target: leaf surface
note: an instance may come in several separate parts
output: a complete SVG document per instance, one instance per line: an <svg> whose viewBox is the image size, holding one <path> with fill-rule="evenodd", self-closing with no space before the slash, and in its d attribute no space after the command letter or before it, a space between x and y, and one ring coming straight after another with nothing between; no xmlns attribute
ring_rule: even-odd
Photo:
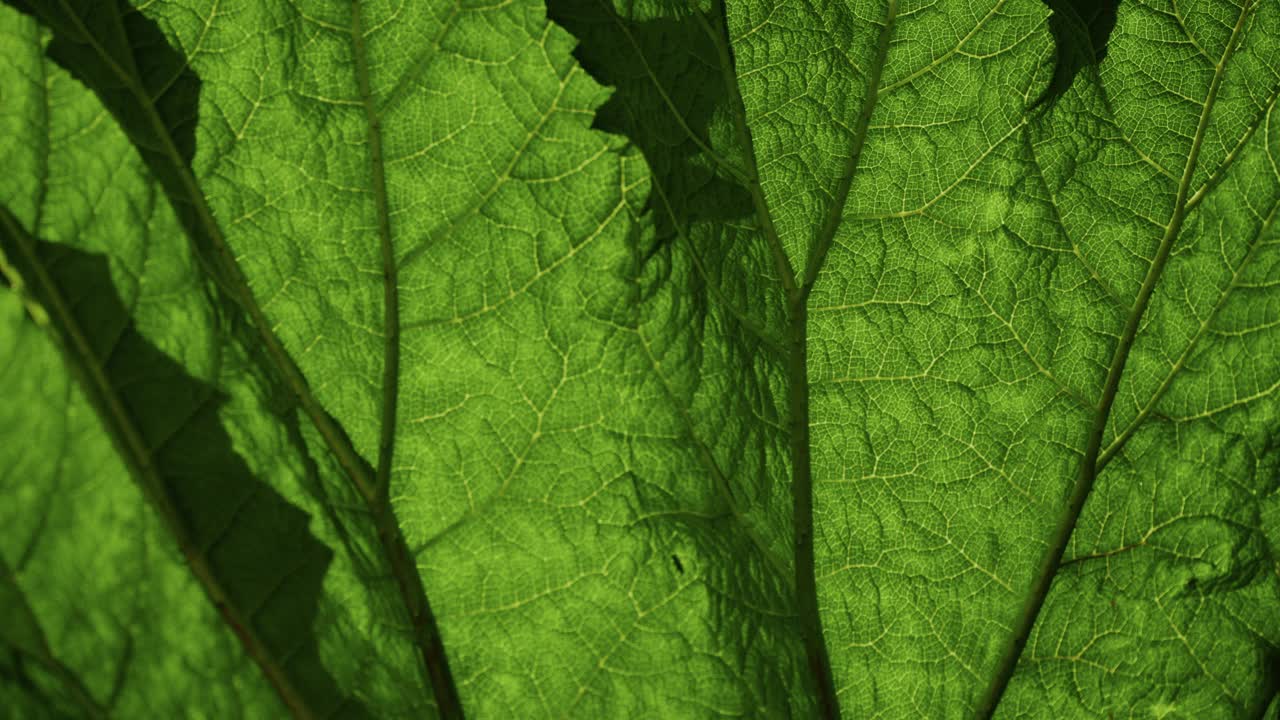
<svg viewBox="0 0 1280 720"><path fill-rule="evenodd" d="M1274 501L1275 356L1271 317L1275 313L1276 101L1276 6L1265 3L1204 3L1193 8L1122 2L1105 63L1044 116L1025 111L1045 80L1043 17L1033 5L997 1L988 3L852 3L826 6L731 4L729 18L764 188L789 258L824 267L807 306L820 604L842 703L857 716L990 712L1018 662L1000 710L1012 717L1048 706L1089 716L1181 713L1188 717L1247 717L1273 690L1276 585L1263 508ZM887 52L874 49L877 26L891 26ZM840 220L831 237L812 231L834 213ZM849 119L871 107L865 139ZM848 162L850 147L865 147L857 163ZM802 126L809 143L789 141ZM1010 642L1030 631L1025 648Z"/></svg>
<svg viewBox="0 0 1280 720"><path fill-rule="evenodd" d="M4 446L15 531L5 531L0 602L12 617L0 688L24 714L127 715L153 694L213 715L520 717L1040 717L1259 717L1274 701L1280 632L1277 293L1280 6L1259 0L1210 0L1189 6L1128 0L1071 30L1039 0L787 2L564 0L474 3L11 0L5 28L0 147L5 320L5 438L39 425L49 441ZM112 549L119 575L102 574L87 594L110 598L84 617L69 600L90 546ZM225 664L217 682L162 657L161 647ZM109 512L139 527L122 541Z"/></svg>

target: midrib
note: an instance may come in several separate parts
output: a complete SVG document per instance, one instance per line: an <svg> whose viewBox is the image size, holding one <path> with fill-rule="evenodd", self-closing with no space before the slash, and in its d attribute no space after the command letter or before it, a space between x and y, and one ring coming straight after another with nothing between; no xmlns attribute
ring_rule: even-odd
<svg viewBox="0 0 1280 720"><path fill-rule="evenodd" d="M841 716L828 650L824 639L816 583L813 519L813 482L811 452L809 383L807 375L808 299L825 263L844 216L844 209L866 140L869 125L880 95L879 87L888 55L890 42L898 8L898 0L888 0L883 23L878 34L875 57L870 67L862 105L856 120L846 160L825 215L810 247L798 287L788 295L790 356L788 364L788 404L792 423L793 505L796 557L796 586L802 630L810 666L818 679L819 709L825 718L837 718Z"/></svg>
<svg viewBox="0 0 1280 720"><path fill-rule="evenodd" d="M437 623L429 602L416 560L405 539L390 501L390 486L396 431L400 358L400 325L397 266L392 239L380 118L371 88L367 45L365 41L360 0L351 0L351 38L356 81L365 115L369 150L370 174L382 266L384 341L379 449L373 499L368 503L379 539L399 589L440 715L445 720L460 720L464 717L461 702L450 670Z"/></svg>
<svg viewBox="0 0 1280 720"><path fill-rule="evenodd" d="M841 716L829 654L824 638L816 586L813 519L813 481L810 430L810 399L807 366L808 315L807 300L816 283L845 214L844 209L880 92L879 88L898 8L898 0L888 0L863 98L850 141L848 155L836 183L830 202L809 248L802 275L797 276L784 250L760 183L754 148L727 38L716 39L726 83L734 106L735 125L749 163L748 188L756 214L777 266L787 305L786 359L789 447L792 469L794 584L800 630L810 672L814 676L818 712L823 719L834 720ZM723 0L719 6L727 37L728 25Z"/></svg>
<svg viewBox="0 0 1280 720"><path fill-rule="evenodd" d="M1244 0L1234 28L1215 70L1199 119L1183 174L1179 182L1172 214L1116 346L1088 437L1079 473L1067 506L1056 527L1017 622L998 664L993 680L976 707L975 716L981 720L987 720L993 715L1014 672L1019 659L1045 601L1070 538L1099 472L1102 441L1127 360L1141 325L1143 317L1189 211L1188 195L1211 114L1226 67L1235 49L1252 1ZM1109 453L1119 452L1120 447L1114 444Z"/></svg>

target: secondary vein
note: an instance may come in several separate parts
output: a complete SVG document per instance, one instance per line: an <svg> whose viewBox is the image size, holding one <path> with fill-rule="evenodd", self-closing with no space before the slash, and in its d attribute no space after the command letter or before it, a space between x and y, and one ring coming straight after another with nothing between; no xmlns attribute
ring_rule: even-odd
<svg viewBox="0 0 1280 720"><path fill-rule="evenodd" d="M393 459L398 396L400 339L397 266L393 248L388 205L380 118L377 113L370 85L367 50L363 35L359 0L353 0L351 33L356 78L366 120L370 162L370 178L375 209L377 237L381 256L383 288L384 351L382 381L382 405L378 462L375 481L375 505L380 506L387 502L391 467Z"/></svg>
<svg viewBox="0 0 1280 720"><path fill-rule="evenodd" d="M1101 444L1126 363L1152 295L1189 211L1188 196L1211 114L1228 61L1234 52L1251 5L1251 0L1244 1L1236 24L1215 69L1198 122L1186 165L1177 189L1173 212L1116 346L1089 434L1079 472L1065 511L1053 533L1023 609L1002 655L991 683L977 704L975 716L981 720L988 720L994 713L1014 673L1016 666L1049 592L1067 545L1100 470Z"/></svg>
<svg viewBox="0 0 1280 720"><path fill-rule="evenodd" d="M890 39L898 8L897 0L889 0L884 22L881 27L877 42L876 55L868 77L866 93L855 126L847 158L826 213L810 252L796 302L802 305L811 291L824 264L844 215L843 211L858 165L865 142L871 118L879 98L879 87L888 53Z"/></svg>
<svg viewBox="0 0 1280 720"><path fill-rule="evenodd" d="M797 291L796 273L787 256L760 182L752 137L746 121L745 105L737 81L735 66L729 47L729 34L724 0L717 0L717 9L721 27L713 29L700 12L694 14L716 48L723 79L733 109L731 113L747 165L746 184L756 216L771 252L789 303Z"/></svg>
<svg viewBox="0 0 1280 720"><path fill-rule="evenodd" d="M1218 299L1195 333L1151 397L1143 406L1136 417L1101 451L1098 462L1098 473L1121 451L1126 443L1155 409L1159 402L1171 387L1179 372L1183 369L1202 339L1208 335L1214 321L1234 290L1239 287L1245 272L1257 256L1258 250L1268 244L1262 240L1270 230L1280 210L1280 201L1274 203L1244 257L1233 273L1228 285L1220 292Z"/></svg>

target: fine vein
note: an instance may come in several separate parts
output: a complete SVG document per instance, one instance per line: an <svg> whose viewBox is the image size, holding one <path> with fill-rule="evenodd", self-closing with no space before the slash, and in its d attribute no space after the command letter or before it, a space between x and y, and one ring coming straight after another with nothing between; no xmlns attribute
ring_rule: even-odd
<svg viewBox="0 0 1280 720"><path fill-rule="evenodd" d="M720 467L710 447L700 438L688 406L680 400L663 373L648 341L641 330L637 330L637 334L653 372L658 379L669 402L677 409L690 441L697 451L699 461L712 477L713 483L734 519L741 526L760 554L781 579L786 577L786 568L783 561L760 535L740 506L733 492L730 480Z"/></svg>
<svg viewBox="0 0 1280 720"><path fill-rule="evenodd" d="M1102 441L1126 362L1155 288L1189 211L1188 196L1211 114L1227 64L1234 51L1250 8L1251 0L1245 0L1234 28L1215 70L1199 119L1186 165L1177 189L1173 212L1116 346L1089 434L1080 469L1066 508L1051 538L1023 608L998 664L993 680L976 706L976 718L986 720L993 715L1010 680L1047 596L1070 538L1099 472Z"/></svg>
<svg viewBox="0 0 1280 720"><path fill-rule="evenodd" d="M10 649L20 657L28 657L38 663L59 681L70 695L72 699L91 720L105 720L109 715L108 708L94 698L79 676L55 655L49 644L43 628L37 624L35 628L38 645L32 653L33 648L9 644ZM24 616L33 623L38 623L36 615L18 583L16 575L4 558L0 556L0 585L10 585L10 597L16 599L19 617ZM6 623L13 623L19 621L12 617L6 617Z"/></svg>

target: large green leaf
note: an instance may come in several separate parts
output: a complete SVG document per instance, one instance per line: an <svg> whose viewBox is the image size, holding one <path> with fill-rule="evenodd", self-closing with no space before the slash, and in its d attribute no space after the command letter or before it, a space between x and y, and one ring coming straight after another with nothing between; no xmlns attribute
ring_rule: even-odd
<svg viewBox="0 0 1280 720"><path fill-rule="evenodd" d="M7 0L0 53L0 248L4 272L0 473L7 498L0 545L3 699L21 717L77 715L565 717L1260 717L1280 687L1280 275L1280 116L1280 5L1266 0L1076 2L1027 0L842 0L830 3L631 0L424 2Z"/></svg>

